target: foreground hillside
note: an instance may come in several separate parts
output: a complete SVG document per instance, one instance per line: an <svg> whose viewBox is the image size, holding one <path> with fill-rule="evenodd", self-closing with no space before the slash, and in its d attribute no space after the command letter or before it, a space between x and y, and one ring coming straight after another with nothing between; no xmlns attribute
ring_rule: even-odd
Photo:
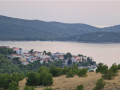
<svg viewBox="0 0 120 90"><path fill-rule="evenodd" d="M71 78L66 78L66 77L65 75L57 77L54 77L54 82L52 86L51 87L55 90L75 90L76 86L81 84L83 85L85 90L93 90L94 86L95 88L95 84L97 80L97 79L101 78L101 74L93 72L89 72L87 77L80 77L76 76ZM104 90L120 90L120 70L118 73L118 77L117 75L113 80L105 80L106 84ZM20 90L24 90L23 89L25 85L26 81L25 79L19 82L19 84ZM41 87L36 87L35 90L42 90L46 87L43 86L39 86Z"/></svg>
<svg viewBox="0 0 120 90"><path fill-rule="evenodd" d="M88 42L107 42L120 42L120 25L113 26L111 27L103 28L99 28L85 24L79 23L70 24L70 23L51 22L47 22L39 20L29 20L14 18L3 16L0 15L0 40L4 41L9 40L31 40L44 40L42 41L48 40L55 41L53 40L64 41L71 41Z"/></svg>

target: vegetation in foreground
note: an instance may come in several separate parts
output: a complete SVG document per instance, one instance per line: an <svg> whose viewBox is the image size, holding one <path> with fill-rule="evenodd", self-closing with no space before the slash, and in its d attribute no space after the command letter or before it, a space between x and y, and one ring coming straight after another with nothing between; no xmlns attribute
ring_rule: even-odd
<svg viewBox="0 0 120 90"><path fill-rule="evenodd" d="M78 87L76 86L83 85L84 89L85 90L92 90L94 89L96 85L96 81L100 79L102 76L100 73L90 72L88 72L87 77L80 77L76 75L74 77L70 78L66 78L66 76L64 75L62 75L58 77L53 77L53 79L54 81L52 86L39 86L35 87L35 90L42 90L47 87L50 87L54 90L58 89L61 90L71 90L69 89L74 90ZM112 89L119 90L120 86L120 81L119 83L120 79L120 70L118 73L118 76L117 76L111 80L104 80L106 84L105 85L103 89L104 90L108 90ZM23 89L25 85L26 81L25 79L19 82L19 84L20 90L24 90Z"/></svg>
<svg viewBox="0 0 120 90"><path fill-rule="evenodd" d="M19 86L18 85L19 81L25 78L26 78L26 88L25 86L24 90L34 90L34 87L37 86L49 86L53 85L54 81L54 78L52 77L56 77L64 75L69 79L71 76L71 78L77 75L79 78L82 77L87 77L87 70L86 68L80 69L79 70L76 64L64 67L63 68L54 66L52 64L48 67L47 68L45 63L45 65L40 67L41 66L37 63L40 61L34 63L35 65L36 66L32 66L32 64L30 64L26 66L22 65L17 58L10 61L10 60L6 58L6 55L8 55L15 52L11 51L13 50L7 49L1 50L0 48L0 53L3 53L3 55L0 55L0 85L0 89L7 90L19 90ZM102 63L99 63L96 70L97 73L101 73L102 74L102 78L97 80L96 85L94 88L94 90L99 90L103 89L106 83L105 84L104 80L111 80L115 78L118 74L118 70L120 70L120 63L119 65L113 64L109 69L108 66ZM81 85L75 88L79 90L82 90L84 89L84 86ZM47 88L46 89L50 90L53 88ZM35 69L38 68L40 69Z"/></svg>
<svg viewBox="0 0 120 90"><path fill-rule="evenodd" d="M96 85L94 89L92 90L102 90L104 87L106 83L105 83L104 79L100 78L102 79L98 79L96 82Z"/></svg>
<svg viewBox="0 0 120 90"><path fill-rule="evenodd" d="M78 85L76 89L77 90L84 90L84 86L82 85Z"/></svg>

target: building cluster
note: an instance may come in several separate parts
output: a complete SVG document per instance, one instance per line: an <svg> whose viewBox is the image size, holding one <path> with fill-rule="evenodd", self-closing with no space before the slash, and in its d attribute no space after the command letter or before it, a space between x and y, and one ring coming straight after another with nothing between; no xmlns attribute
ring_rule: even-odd
<svg viewBox="0 0 120 90"><path fill-rule="evenodd" d="M48 61L52 61L53 62L57 60L64 60L65 64L67 65L67 64L69 60L70 59L66 59L65 61L64 56L66 54L58 52L54 53L51 53L51 55L48 55L43 52L40 52L36 51L30 52L30 50L24 50L20 48L14 47L12 48L14 52L15 51L17 53L9 55L10 58L19 58L19 59L22 63L22 64L26 65L30 63L34 62L38 60L40 60L40 63L43 63L45 60L46 64ZM85 61L86 59L86 57L74 55L70 58L72 62L73 63L78 62L82 60L84 58Z"/></svg>

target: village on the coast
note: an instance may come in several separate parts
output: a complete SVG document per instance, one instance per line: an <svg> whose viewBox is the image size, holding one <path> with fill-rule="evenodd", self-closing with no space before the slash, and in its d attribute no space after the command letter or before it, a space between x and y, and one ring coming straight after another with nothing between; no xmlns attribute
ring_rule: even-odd
<svg viewBox="0 0 120 90"><path fill-rule="evenodd" d="M63 66L64 64L63 68L65 66L69 66L74 64L78 64L78 67L81 68L88 68L88 71L94 71L96 70L96 66L97 66L95 61L93 61L91 57L88 57L81 54L75 55L71 55L71 53L69 53L69 52L65 54L65 53L58 52L54 53L43 51L42 52L38 51L34 51L34 49L28 50L25 49L25 50L21 48L17 47L1 46L0 47L3 47L13 49L13 51L16 53L9 55L8 54L8 58L12 59L15 58L19 58L20 62L24 65L26 65L30 63L32 63L38 60L39 60L42 65L44 61L45 62L47 63L61 60L63 61Z"/></svg>

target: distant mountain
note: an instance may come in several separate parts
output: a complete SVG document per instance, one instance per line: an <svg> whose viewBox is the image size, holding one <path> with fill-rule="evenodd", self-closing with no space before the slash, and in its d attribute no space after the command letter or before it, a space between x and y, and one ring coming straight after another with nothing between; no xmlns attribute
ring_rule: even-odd
<svg viewBox="0 0 120 90"><path fill-rule="evenodd" d="M117 42L120 42L120 25L104 28L99 28L85 24L74 23L72 24L68 23L52 22L47 22L39 20L29 20L14 18L3 16L0 15L0 40L34 40L44 40L42 41L49 40L54 40L71 41L76 41L93 42L106 42L107 39L107 42L116 42L117 39ZM99 37L100 36L102 37Z"/></svg>
<svg viewBox="0 0 120 90"><path fill-rule="evenodd" d="M83 42L87 42L90 43L88 42L92 43L90 42L95 43L108 43L113 42L117 43L120 42L120 32L116 33L118 32L97 32L93 33L89 33L77 35L69 37L63 38L65 39L61 38L62 42L63 40L66 41L74 41Z"/></svg>

